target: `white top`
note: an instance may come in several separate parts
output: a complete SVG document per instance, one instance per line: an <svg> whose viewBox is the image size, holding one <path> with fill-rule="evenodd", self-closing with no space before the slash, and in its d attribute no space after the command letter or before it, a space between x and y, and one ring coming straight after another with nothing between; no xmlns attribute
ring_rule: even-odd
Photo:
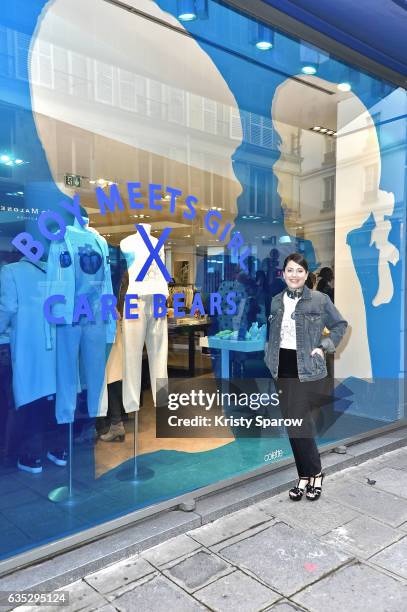
<svg viewBox="0 0 407 612"><path fill-rule="evenodd" d="M284 307L284 311L281 328L280 343L280 348L296 350L296 333L295 320L292 315L300 298L292 298L288 297L287 293L284 293L283 299Z"/></svg>
<svg viewBox="0 0 407 612"><path fill-rule="evenodd" d="M139 274L150 254L150 252L140 235L137 233L124 238L120 243L120 247L127 261L129 277L129 283L127 293L141 296L157 294L162 294L166 296L169 294L167 282L164 277L155 260L153 260L143 280L141 281L135 281ZM157 238L149 234L149 240L154 247L158 242ZM164 248L162 247L159 253L161 259L165 265L165 257Z"/></svg>

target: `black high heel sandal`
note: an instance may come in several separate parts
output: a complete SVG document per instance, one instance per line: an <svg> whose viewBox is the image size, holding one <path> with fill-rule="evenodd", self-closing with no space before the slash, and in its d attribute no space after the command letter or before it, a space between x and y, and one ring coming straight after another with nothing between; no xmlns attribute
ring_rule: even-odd
<svg viewBox="0 0 407 612"><path fill-rule="evenodd" d="M309 485L309 478L307 477L300 477L296 486L289 490L289 496L292 501L300 501L303 496L304 493ZM300 487L301 480L305 483L303 487Z"/></svg>
<svg viewBox="0 0 407 612"><path fill-rule="evenodd" d="M321 496L322 490L322 485L324 477L324 472L315 476L309 478L309 483L307 486L306 497L308 500L313 501L317 500ZM314 484L319 481L318 485Z"/></svg>

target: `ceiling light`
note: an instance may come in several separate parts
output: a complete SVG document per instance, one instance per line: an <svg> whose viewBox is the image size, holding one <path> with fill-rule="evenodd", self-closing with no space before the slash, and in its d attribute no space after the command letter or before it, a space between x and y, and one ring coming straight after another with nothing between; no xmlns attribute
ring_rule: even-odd
<svg viewBox="0 0 407 612"><path fill-rule="evenodd" d="M291 237L288 235L283 235L279 238L278 242L281 244L284 244L291 243Z"/></svg>
<svg viewBox="0 0 407 612"><path fill-rule="evenodd" d="M348 82L342 82L337 85L337 89L342 92L350 92L352 88L350 83Z"/></svg>
<svg viewBox="0 0 407 612"><path fill-rule="evenodd" d="M1 155L0 156L0 162L8 166L19 165L21 165L29 163L20 158L15 158L13 155L9 154L3 154Z"/></svg>
<svg viewBox="0 0 407 612"><path fill-rule="evenodd" d="M254 29L254 33L252 37L252 41L258 50L263 51L267 51L273 48L274 44L274 31L268 27L262 24L258 23L253 23Z"/></svg>
<svg viewBox="0 0 407 612"><path fill-rule="evenodd" d="M315 75L317 72L317 66L314 64L306 63L308 64L304 64L301 69L301 72L306 75Z"/></svg>
<svg viewBox="0 0 407 612"><path fill-rule="evenodd" d="M266 41L262 40L263 41L258 41L256 44L256 48L262 51L266 51L272 49L273 45L271 42Z"/></svg>
<svg viewBox="0 0 407 612"><path fill-rule="evenodd" d="M89 180L90 185L91 184L95 184L97 182L94 180Z"/></svg>
<svg viewBox="0 0 407 612"><path fill-rule="evenodd" d="M329 59L329 56L321 51L320 49L304 41L301 41L300 50L300 60L301 70L303 74L308 75L313 75L317 73L321 64Z"/></svg>
<svg viewBox="0 0 407 612"><path fill-rule="evenodd" d="M182 21L187 22L192 21L196 19L196 15L194 13L190 13L186 12L188 13L183 13L178 16L178 18Z"/></svg>
<svg viewBox="0 0 407 612"><path fill-rule="evenodd" d="M178 19L182 21L187 22L197 19L197 14L194 0L178 0Z"/></svg>
<svg viewBox="0 0 407 612"><path fill-rule="evenodd" d="M177 9L178 20L186 22L193 21L197 19L208 19L208 0L177 0Z"/></svg>
<svg viewBox="0 0 407 612"><path fill-rule="evenodd" d="M332 129L324 127L318 126L314 126L308 129L315 132L329 136L335 136L336 134L336 132Z"/></svg>

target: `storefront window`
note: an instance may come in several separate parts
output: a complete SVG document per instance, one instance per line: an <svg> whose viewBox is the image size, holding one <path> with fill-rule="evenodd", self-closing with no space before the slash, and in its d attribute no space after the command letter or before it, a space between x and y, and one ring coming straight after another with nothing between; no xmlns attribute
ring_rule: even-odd
<svg viewBox="0 0 407 612"><path fill-rule="evenodd" d="M284 289L282 262L292 251L304 254L317 281L322 268L332 269L328 293L350 326L338 353L328 360L328 388L317 423L321 448L397 422L403 418L405 249L406 92L213 0L191 4L187 18L176 0L127 0L128 8L99 0L43 0L17 14L8 1L0 19L0 74L3 81L0 128L0 296L1 516L0 556L3 560L147 507L269 467L292 456L283 426L251 429L226 420L218 426L164 426L166 417L183 413L169 404L165 392L188 394L186 412L191 411L192 392L214 395L234 391L227 381L237 381L241 392L274 392L263 355L272 298ZM219 416L279 418L276 405L236 405L219 408Z"/></svg>

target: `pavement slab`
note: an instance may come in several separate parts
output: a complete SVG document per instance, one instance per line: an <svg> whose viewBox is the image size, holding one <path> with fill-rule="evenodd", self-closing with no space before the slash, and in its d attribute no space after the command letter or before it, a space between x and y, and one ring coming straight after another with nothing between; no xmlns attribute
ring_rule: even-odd
<svg viewBox="0 0 407 612"><path fill-rule="evenodd" d="M120 612L193 612L208 609L198 602L172 582L163 576L157 576L151 579L143 579L142 583L136 584L135 588L127 592L112 602L113 607Z"/></svg>
<svg viewBox="0 0 407 612"><path fill-rule="evenodd" d="M378 458L371 459L359 465L350 467L342 471L337 475L335 475L335 479L343 477L346 478L352 478L359 481L366 482L367 477L368 477L373 473L387 466L386 460L382 457L376 457ZM326 484L328 481L326 479Z"/></svg>
<svg viewBox="0 0 407 612"><path fill-rule="evenodd" d="M69 593L69 604L67 605L41 606L41 612L54 612L62 609L65 612L87 612L93 610L100 610L109 605L105 598L93 589L92 587L82 580L79 580L61 589L57 589L56 593L63 591ZM14 608L20 612L38 612L39 608L38 606L21 606Z"/></svg>
<svg viewBox="0 0 407 612"><path fill-rule="evenodd" d="M197 592L193 595L204 604L216 612L256 612L263 609L282 597L278 594L239 570L222 578Z"/></svg>
<svg viewBox="0 0 407 612"><path fill-rule="evenodd" d="M127 559L89 575L85 577L86 582L99 592L103 594L109 593L116 590L122 586L126 585L138 580L144 576L154 572L155 568L146 561L138 556Z"/></svg>
<svg viewBox="0 0 407 612"><path fill-rule="evenodd" d="M365 612L369 611L388 612L400 612L406 609L407 587L397 580L366 565L355 564L340 569L300 592L291 598L311 612Z"/></svg>
<svg viewBox="0 0 407 612"><path fill-rule="evenodd" d="M407 448L403 448L384 455L382 460L384 465L390 465L393 469L407 470Z"/></svg>
<svg viewBox="0 0 407 612"><path fill-rule="evenodd" d="M300 527L315 534L320 535L327 533L333 529L359 516L357 512L323 496L318 501L318 508L316 509L315 505L304 498L300 503L293 503L289 498L286 491L284 493L265 501L260 502L256 505L265 512L282 519L291 525Z"/></svg>
<svg viewBox="0 0 407 612"><path fill-rule="evenodd" d="M375 481L375 484L370 486L394 494L407 500L407 471L404 471L387 466L380 469L372 471L368 476L371 481Z"/></svg>
<svg viewBox="0 0 407 612"><path fill-rule="evenodd" d="M406 579L407 579L407 537L404 537L403 539L393 544L377 554L370 559L371 562L380 566Z"/></svg>
<svg viewBox="0 0 407 612"><path fill-rule="evenodd" d="M161 568L169 563L197 550L202 546L188 535L182 534L170 540L152 548L142 553L142 557L157 568Z"/></svg>
<svg viewBox="0 0 407 612"><path fill-rule="evenodd" d="M209 547L222 542L242 533L247 530L258 526L271 520L273 518L265 513L258 504L253 506L240 510L232 514L193 530L188 534L203 545Z"/></svg>
<svg viewBox="0 0 407 612"><path fill-rule="evenodd" d="M401 538L402 534L394 529L378 521L367 516L359 516L353 520L336 528L321 538L323 542L336 548L342 550L359 557L367 558L385 547Z"/></svg>
<svg viewBox="0 0 407 612"><path fill-rule="evenodd" d="M234 568L214 554L204 551L200 551L173 565L171 568L164 571L164 575L177 583L188 592L193 592L216 579L221 577L233 571Z"/></svg>
<svg viewBox="0 0 407 612"><path fill-rule="evenodd" d="M103 606L107 605L107 603L103 596L97 592L83 580L80 580L69 585L69 586L59 590L65 591L68 590L70 598L70 602L69 606L63 608L64 612L76 612L80 610L84 611L91 610L96 610ZM50 607L50 611L55 612L55 607ZM38 608L36 608L37 612Z"/></svg>
<svg viewBox="0 0 407 612"><path fill-rule="evenodd" d="M339 567L351 559L348 554L338 551L322 543L316 538L280 522L256 534L224 548L220 551L223 557L242 568L246 568L275 590L287 596L295 592L329 572Z"/></svg>
<svg viewBox="0 0 407 612"><path fill-rule="evenodd" d="M327 492L328 496L334 498L341 503L352 507L361 513L365 513L370 516L381 520L394 527L398 526L407 520L407 500L401 498L386 492L379 490L373 486L356 482L350 479L343 478L336 481L335 486L331 486Z"/></svg>

